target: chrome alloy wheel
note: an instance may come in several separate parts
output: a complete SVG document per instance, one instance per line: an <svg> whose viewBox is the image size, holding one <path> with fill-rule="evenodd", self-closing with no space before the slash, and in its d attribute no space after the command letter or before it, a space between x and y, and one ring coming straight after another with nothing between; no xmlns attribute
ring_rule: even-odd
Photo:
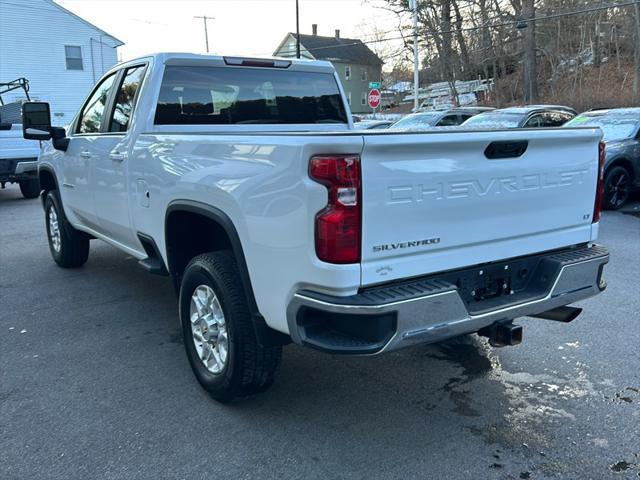
<svg viewBox="0 0 640 480"><path fill-rule="evenodd" d="M207 369L214 374L219 374L224 368L227 361L229 344L227 328L223 311L218 298L212 288L206 285L200 285L193 292L190 303L190 320L193 339L198 356Z"/></svg>
<svg viewBox="0 0 640 480"><path fill-rule="evenodd" d="M61 237L60 226L58 220L57 214L53 205L49 210L48 216L49 228L49 235L51 243L55 252L59 254L61 247Z"/></svg>

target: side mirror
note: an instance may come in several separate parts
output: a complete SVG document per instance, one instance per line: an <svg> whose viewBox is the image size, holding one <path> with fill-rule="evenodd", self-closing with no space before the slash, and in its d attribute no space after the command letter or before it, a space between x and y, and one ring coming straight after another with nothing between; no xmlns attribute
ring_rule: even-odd
<svg viewBox="0 0 640 480"><path fill-rule="evenodd" d="M70 139L66 135L66 130L61 127L51 127L51 135L53 147L58 150L67 151Z"/></svg>
<svg viewBox="0 0 640 480"><path fill-rule="evenodd" d="M47 140L51 139L51 124L49 104L45 102L25 102L22 106L23 130L23 138L35 140Z"/></svg>

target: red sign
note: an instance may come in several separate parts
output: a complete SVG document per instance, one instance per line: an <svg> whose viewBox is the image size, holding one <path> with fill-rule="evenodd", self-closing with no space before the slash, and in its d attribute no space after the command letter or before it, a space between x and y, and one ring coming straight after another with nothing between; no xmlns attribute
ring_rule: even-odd
<svg viewBox="0 0 640 480"><path fill-rule="evenodd" d="M380 104L381 100L381 94L380 90L376 89L371 89L368 95L368 105L373 109L377 108Z"/></svg>

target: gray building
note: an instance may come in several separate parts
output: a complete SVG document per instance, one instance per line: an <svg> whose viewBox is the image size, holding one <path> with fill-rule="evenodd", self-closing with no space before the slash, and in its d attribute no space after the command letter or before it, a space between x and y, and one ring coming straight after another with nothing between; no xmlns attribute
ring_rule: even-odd
<svg viewBox="0 0 640 480"><path fill-rule="evenodd" d="M350 104L353 113L366 113L371 112L367 99L369 88L369 82L381 82L382 60L359 39L341 38L339 30L335 30L335 35L330 37L317 35L317 25L313 24L313 35L300 34L300 41L301 58L331 61L338 74ZM273 56L284 57L296 57L296 34L290 32L285 37L275 51Z"/></svg>

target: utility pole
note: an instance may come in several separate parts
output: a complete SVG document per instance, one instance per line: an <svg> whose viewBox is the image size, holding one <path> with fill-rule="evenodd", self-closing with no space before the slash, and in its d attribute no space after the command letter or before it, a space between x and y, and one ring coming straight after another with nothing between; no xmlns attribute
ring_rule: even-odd
<svg viewBox="0 0 640 480"><path fill-rule="evenodd" d="M535 4L534 0L524 0L522 3L522 12L523 26L517 27L523 31L523 48L524 52L523 65L523 95L524 103L528 104L536 102L538 97L537 80L537 63L536 54L537 52L535 30L536 26L533 20L535 17Z"/></svg>
<svg viewBox="0 0 640 480"><path fill-rule="evenodd" d="M634 92L634 99L637 104L640 102L640 3L635 3L635 24L636 30L635 35L634 62L635 66L634 85L633 84Z"/></svg>
<svg viewBox="0 0 640 480"><path fill-rule="evenodd" d="M213 21L214 17L209 17L205 15L206 16L194 16L194 18L199 18L203 19L205 36L206 48L206 52L209 53L209 45L208 36L207 21L212 19Z"/></svg>
<svg viewBox="0 0 640 480"><path fill-rule="evenodd" d="M417 111L419 104L419 66L418 43L418 27L417 6L418 0L409 0L411 9L413 10L413 24L414 36L413 40L414 56L414 111Z"/></svg>
<svg viewBox="0 0 640 480"><path fill-rule="evenodd" d="M299 26L299 0L296 0L296 58L299 59L301 58L300 47L300 42L299 35L300 37Z"/></svg>

